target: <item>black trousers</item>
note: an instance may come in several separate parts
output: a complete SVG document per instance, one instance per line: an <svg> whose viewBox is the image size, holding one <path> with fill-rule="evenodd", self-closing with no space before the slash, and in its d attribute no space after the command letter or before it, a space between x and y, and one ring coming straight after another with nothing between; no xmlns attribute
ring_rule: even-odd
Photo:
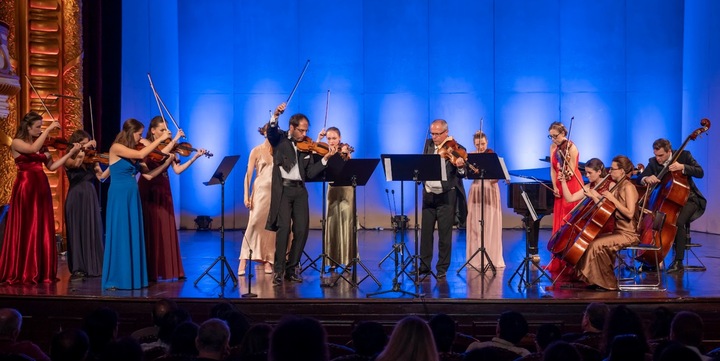
<svg viewBox="0 0 720 361"><path fill-rule="evenodd" d="M433 236L436 222L438 230L438 258L436 269L438 273L446 273L449 267L451 258L452 242L452 227L455 216L456 190L452 189L448 191L440 194L423 192L422 217L420 256L423 263L421 270L432 265L434 240Z"/></svg>
<svg viewBox="0 0 720 361"><path fill-rule="evenodd" d="M283 186L283 193L281 197L280 205L277 224L278 224L275 243L276 249L273 268L275 273L283 275L286 271L289 274L295 273L298 266L308 237L309 221L309 213L308 194L305 186ZM291 229L293 234L292 244L286 259L286 253L289 234Z"/></svg>
<svg viewBox="0 0 720 361"><path fill-rule="evenodd" d="M673 246L674 252L674 261L683 262L686 246L688 241L687 236L687 228L693 217L699 208L698 198L692 193L684 207L680 210L676 224L677 228L677 232L675 237Z"/></svg>

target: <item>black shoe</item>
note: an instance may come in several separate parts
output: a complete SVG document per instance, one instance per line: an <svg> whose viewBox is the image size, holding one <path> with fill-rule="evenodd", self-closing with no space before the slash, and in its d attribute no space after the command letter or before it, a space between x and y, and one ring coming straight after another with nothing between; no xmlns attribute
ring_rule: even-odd
<svg viewBox="0 0 720 361"><path fill-rule="evenodd" d="M655 266L646 264L642 264L639 268L638 266L638 272L654 272L657 270Z"/></svg>
<svg viewBox="0 0 720 361"><path fill-rule="evenodd" d="M273 286L278 286L282 284L283 282L282 275L278 273L274 273L273 275L272 282Z"/></svg>
<svg viewBox="0 0 720 361"><path fill-rule="evenodd" d="M685 269L683 265L682 260L676 260L672 262L672 263L666 270L667 273L672 273L679 272Z"/></svg>
<svg viewBox="0 0 720 361"><path fill-rule="evenodd" d="M292 282L302 283L303 281L303 279L301 277L294 273L290 273L285 276L285 280Z"/></svg>

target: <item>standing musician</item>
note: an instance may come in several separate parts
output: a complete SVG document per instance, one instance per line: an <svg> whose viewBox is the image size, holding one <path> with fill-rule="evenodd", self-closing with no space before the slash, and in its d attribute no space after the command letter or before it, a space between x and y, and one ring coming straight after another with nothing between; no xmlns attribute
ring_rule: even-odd
<svg viewBox="0 0 720 361"><path fill-rule="evenodd" d="M677 230L675 237L673 246L674 250L674 260L666 270L669 273L677 272L683 270L683 265L684 253L687 242L687 234L689 223L700 217L704 213L707 201L697 187L692 178L703 178L704 174L703 168L694 158L689 151L683 151L678 157L676 162L669 164L673 157L672 149L670 141L666 139L660 138L653 142L653 150L655 157L648 159L648 164L640 176L640 183L643 185L652 186L663 181L656 176L667 166L669 171L680 171L687 176L690 192L687 202L680 211L676 222Z"/></svg>
<svg viewBox="0 0 720 361"><path fill-rule="evenodd" d="M147 262L147 272L149 281L154 282L161 280L176 280L181 281L186 279L180 250L175 218L173 200L167 168L171 168L177 175L183 172L207 151L199 149L186 162L180 162L177 154L169 167L166 167L163 161L154 160L149 157L143 160L149 171L159 168L164 169L159 175L150 179L140 177L138 181L138 187L142 202ZM147 147L162 134L167 133L171 135L164 118L160 116L156 116L151 119L145 138L139 140L140 143ZM179 129L176 135L165 146L161 145L163 153L172 153L180 138L185 135L182 129Z"/></svg>
<svg viewBox="0 0 720 361"><path fill-rule="evenodd" d="M61 128L55 119L42 131L43 117L32 110L20 120L10 148L13 159L17 168L17 174L13 186L0 255L0 283L23 284L55 283L57 279L57 250L55 240L55 223L51 190L47 176L43 169L43 164L49 171L54 171L63 166L66 161L80 151L81 145L75 142L65 155L54 161L45 144L51 131Z"/></svg>
<svg viewBox="0 0 720 361"><path fill-rule="evenodd" d="M461 157L456 157L454 163L448 159L444 160L447 176L447 181L424 181L422 212L422 225L420 255L422 261L418 271L422 274L428 274L432 263L434 242L433 235L436 222L438 229L438 260L436 266L438 279L445 278L450 262L452 242L452 228L455 215L457 193L456 190L465 174L465 160ZM447 141L453 139L447 135L449 130L446 120L436 119L430 124L430 132L431 138L426 141L423 154L437 154L442 145ZM464 151L464 147L457 145Z"/></svg>
<svg viewBox="0 0 720 361"><path fill-rule="evenodd" d="M497 179L489 179L484 181L475 178L471 184L467 199L466 259L470 259L481 245L481 232L480 220L484 222L484 242L488 255L496 268L504 268L505 264L503 256L502 237L502 205L499 187ZM494 153L488 146L488 140L485 133L479 130L472 136L477 153ZM477 268L481 267L483 255L477 255L473 260L472 265ZM484 202L484 216L482 213Z"/></svg>
<svg viewBox="0 0 720 361"><path fill-rule="evenodd" d="M327 225L324 239L326 252L330 260L338 264L330 264L330 270L331 272L341 265L348 265L357 254L356 248L353 239L353 205L354 203L352 186L335 186L331 185L328 187L327 200ZM345 160L350 159L350 150L348 145L341 143L341 135L340 130L336 127L331 127L320 132L317 139L318 143L326 136L328 146L338 148L337 156L341 156Z"/></svg>
<svg viewBox="0 0 720 361"><path fill-rule="evenodd" d="M574 207L578 201L569 202L565 200L559 175L562 174L565 179L569 190L571 194L581 190L583 185L581 176L578 165L579 153L577 146L567 138L568 133L564 125L560 122L552 122L548 130L548 137L552 142L550 147L551 161L551 177L555 199L554 201L552 234L554 234L559 230L563 223L563 219ZM564 269L560 261L555 257L547 269L553 272L558 272Z"/></svg>
<svg viewBox="0 0 720 361"><path fill-rule="evenodd" d="M315 163L311 154L298 151L296 143L305 140L309 125L309 119L304 115L299 113L291 116L289 120L289 128L287 132L278 129L278 118L285 110L286 104L282 103L276 109L268 124L267 137L273 149L273 174L271 204L266 229L276 231L276 250L274 260L273 286L281 285L283 281L283 275L286 280L294 282L302 282L302 278L296 273L308 235L309 221L309 215L308 194L304 184L305 179L316 177L327 166L327 160L337 152L337 147L330 147L320 163ZM288 238L291 227L294 238L286 261L286 254Z"/></svg>
<svg viewBox="0 0 720 361"><path fill-rule="evenodd" d="M576 265L576 271L578 278L600 289L611 290L618 290L617 279L614 272L615 258L618 250L622 248L639 242L639 237L636 232L637 221L634 217L638 198L637 188L628 179L633 171L633 163L625 156L619 155L613 158L609 172L611 177L618 185L613 189L605 191L601 194L594 189L590 189L587 194L596 202L611 202L614 206L615 229L612 233L599 236L594 241L590 243Z"/></svg>

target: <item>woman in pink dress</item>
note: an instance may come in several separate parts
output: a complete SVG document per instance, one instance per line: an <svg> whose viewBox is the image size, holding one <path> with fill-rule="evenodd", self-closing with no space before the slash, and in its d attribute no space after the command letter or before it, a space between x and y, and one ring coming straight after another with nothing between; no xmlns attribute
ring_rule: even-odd
<svg viewBox="0 0 720 361"><path fill-rule="evenodd" d="M468 207L466 239L466 259L473 257L470 264L476 268L481 268L481 257L479 253L472 257L481 245L480 221L482 217L482 206L484 197L484 244L489 257L495 267L500 268L505 267L502 249L502 211L498 179L484 180L484 195L482 181L476 178L471 185L468 195ZM476 153L489 153L494 152L488 146L487 136L481 131L477 131L473 137Z"/></svg>
<svg viewBox="0 0 720 361"><path fill-rule="evenodd" d="M142 203L147 261L147 272L149 281L168 280L185 280L186 277L182 263L174 211L173 201L167 169L164 169L160 174L149 180L143 177L139 179L138 186ZM159 115L151 120L145 139L141 139L140 143L147 146L165 132L169 132L165 121ZM193 162L205 153L205 149L198 149L186 162L172 161L171 166L175 173L179 174L186 170ZM180 129L173 139L161 150L165 153L170 153L180 137L185 135ZM149 171L163 166L165 162L157 162L148 157L144 161Z"/></svg>
<svg viewBox="0 0 720 361"><path fill-rule="evenodd" d="M582 175L579 170L579 152L577 146L567 138L567 131L564 125L560 122L553 122L548 130L548 137L552 142L550 147L551 161L551 176L554 194L553 225L552 232L553 234L559 230L563 223L564 218L579 201L567 202L563 194L563 188L559 179L558 175L562 174L566 180L567 187L572 195L583 187ZM559 272L565 269L565 263L559 260L554 257L547 269L553 272Z"/></svg>
<svg viewBox="0 0 720 361"><path fill-rule="evenodd" d="M270 207L273 157L271 144L266 139L263 143L252 149L248 161L244 185L244 202L249 211L249 220L242 242L238 275L242 276L246 274L247 262L250 257L250 250L252 250L252 260L264 264L264 272L272 275L275 250L275 232L264 229L267 220ZM261 135L265 136L266 126L259 129ZM256 176L254 182L251 180L254 172ZM252 183L252 193L250 191Z"/></svg>
<svg viewBox="0 0 720 361"><path fill-rule="evenodd" d="M11 144L11 152L17 168L17 176L13 185L0 256L0 283L17 284L55 283L57 271L57 255L52 197L48 179L43 169L43 164L51 171L58 169L72 156L81 150L80 144L74 144L62 157L55 161L44 145L51 131L60 128L60 124L56 121L51 122L45 130L41 130L43 117L35 112L29 112L19 122L16 134Z"/></svg>

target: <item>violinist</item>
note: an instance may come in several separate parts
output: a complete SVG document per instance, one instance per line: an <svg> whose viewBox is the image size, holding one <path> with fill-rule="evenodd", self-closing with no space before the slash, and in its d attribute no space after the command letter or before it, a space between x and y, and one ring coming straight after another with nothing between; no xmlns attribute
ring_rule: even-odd
<svg viewBox="0 0 720 361"><path fill-rule="evenodd" d="M101 275L104 249L103 244L103 227L98 196L93 182L98 179L103 180L109 176L109 167L103 171L97 162L89 164L85 163L86 151L96 147L96 140L90 140L90 136L86 131L79 129L72 133L67 143L78 143L82 145L82 149L65 163L65 172L69 181L69 187L65 202L65 216L67 240L67 263L71 274L71 278L96 277Z"/></svg>
<svg viewBox="0 0 720 361"><path fill-rule="evenodd" d="M272 148L266 136L267 124L258 130L264 139L262 143L252 149L249 156L244 183L244 202L249 211L248 224L244 235L239 260L238 277L246 274L247 261L250 257L251 249L253 260L264 264L264 272L272 275L275 252L275 233L265 229L265 224L268 217L270 206L273 163L273 157ZM253 172L256 176L253 182Z"/></svg>
<svg viewBox="0 0 720 361"><path fill-rule="evenodd" d="M278 118L285 110L286 104L282 103L276 109L268 124L267 137L273 149L273 172L271 204L266 229L276 232L276 242L274 262L273 286L280 286L284 279L291 282L302 282L302 279L297 272L301 256L307 240L309 224L309 214L308 193L304 185L305 180L316 177L325 169L328 159L337 152L337 147L331 146L320 162L315 162L311 153L299 151L295 143L306 139L310 122L307 117L300 113L292 115L289 120L289 127L287 132L279 129ZM293 242L286 259L287 244L292 222Z"/></svg>
<svg viewBox="0 0 720 361"><path fill-rule="evenodd" d="M11 143L11 153L17 168L17 175L13 185L0 257L0 283L5 282L9 284L28 284L51 283L56 281L57 267L57 254L52 196L48 178L43 169L43 163L49 171L54 171L61 167L69 158L80 150L80 144L75 144L61 157L54 161L44 144L50 132L61 127L54 119L43 132L42 128L43 118L38 113L30 111L20 120L14 138Z"/></svg>
<svg viewBox="0 0 720 361"><path fill-rule="evenodd" d="M151 158L147 158L143 160L149 170L164 169L153 179L140 178L138 182L139 191L142 203L147 261L148 280L153 282L160 279L169 280L185 280L185 275L180 253L174 210L173 201L167 169L162 162L155 161ZM171 135L164 120L161 116L155 116L150 122L145 138L139 141L147 147L151 147L151 143L163 134ZM182 164L176 154L170 165L176 174L180 174L205 153L205 149L200 149ZM184 132L180 129L173 139L165 145L160 145L163 153L170 153Z"/></svg>
<svg viewBox="0 0 720 361"><path fill-rule="evenodd" d="M446 167L447 181L425 181L423 189L421 247L420 251L421 263L418 271L422 274L429 274L432 262L434 243L433 235L436 222L438 230L438 258L436 266L438 280L445 278L450 262L452 243L452 228L456 209L457 191L461 183L461 178L465 176L465 159L460 156L453 159L444 158L444 163ZM442 119L436 119L431 123L429 131L432 138L425 142L423 154L437 154L443 151L442 145L449 141L454 142L459 149L465 152L465 148L458 144L448 136L449 130L448 123Z"/></svg>
<svg viewBox="0 0 720 361"><path fill-rule="evenodd" d="M352 186L333 186L332 184L328 187L327 200L327 225L324 239L325 245L325 251L329 258L331 263L336 262L338 264L330 264L330 273L341 265L348 265L357 254L355 245L352 241L353 237L353 229L352 220L355 219L352 214L354 201L353 196L353 190ZM342 143L341 132L337 127L331 127L326 130L321 131L318 136L318 142L327 137L327 143L329 147L338 147L338 153L336 156L346 159L350 159L349 145Z"/></svg>
<svg viewBox="0 0 720 361"><path fill-rule="evenodd" d="M566 127L560 122L556 122L552 122L548 130L548 138L552 143L550 147L551 169L551 177L555 199L554 201L552 234L554 234L559 230L563 223L563 219L576 205L577 201L570 202L566 201L563 193L559 175L562 174L566 181L569 191L572 194L582 189L582 177L579 170L579 152L577 146L567 138L568 133ZM553 258L547 269L553 272L561 272L565 267L559 259Z"/></svg>
<svg viewBox="0 0 720 361"><path fill-rule="evenodd" d="M103 261L102 284L103 289L136 289L147 287L148 281L142 207L136 176L140 172L142 178L151 179L161 174L174 160L174 155L168 156L162 166L151 170L142 162L163 141L170 138L169 132L163 132L147 147L137 151L136 146L140 141L144 127L140 121L131 118L124 122L122 129L115 139L109 151L109 164L112 181L109 188L106 209L106 234L105 249Z"/></svg>
<svg viewBox="0 0 720 361"><path fill-rule="evenodd" d="M672 147L669 140L660 138L653 143L654 157L649 158L647 166L640 176L640 183L644 185L653 186L663 181L657 177L664 167L668 167L669 171L680 171L687 176L690 193L686 203L679 212L676 224L677 228L673 246L674 252L674 260L666 270L669 273L678 272L684 270L683 263L685 249L687 242L687 230L688 224L703 215L707 202L692 178L703 178L704 171L701 165L697 162L689 151L685 150L680 154L675 163L669 164L673 157Z"/></svg>
<svg viewBox="0 0 720 361"><path fill-rule="evenodd" d="M636 188L629 179L633 171L633 164L627 156L619 155L613 158L609 172L612 179L617 185L613 188L600 193L593 189L588 189L588 196L596 202L611 202L614 206L615 210L613 214L615 221L615 228L612 233L601 235L590 243L576 265L576 274L579 279L590 284L594 288L600 290L618 290L617 280L614 269L617 251L626 246L638 243L639 237L636 232L637 221L634 217L638 198L638 193Z"/></svg>
<svg viewBox="0 0 720 361"><path fill-rule="evenodd" d="M497 179L486 179L483 183L480 179L474 179L468 194L467 209L468 209L466 239L466 259L470 259L480 247L481 231L480 222L483 217L482 210L482 202L484 198L484 243L489 257L496 268L504 268L505 264L502 251L502 208L500 196L500 191ZM473 137L476 153L489 153L493 152L488 146L488 140L486 134L478 130ZM476 268L480 269L481 257L475 256L471 264ZM483 184L484 182L484 196L483 193Z"/></svg>

